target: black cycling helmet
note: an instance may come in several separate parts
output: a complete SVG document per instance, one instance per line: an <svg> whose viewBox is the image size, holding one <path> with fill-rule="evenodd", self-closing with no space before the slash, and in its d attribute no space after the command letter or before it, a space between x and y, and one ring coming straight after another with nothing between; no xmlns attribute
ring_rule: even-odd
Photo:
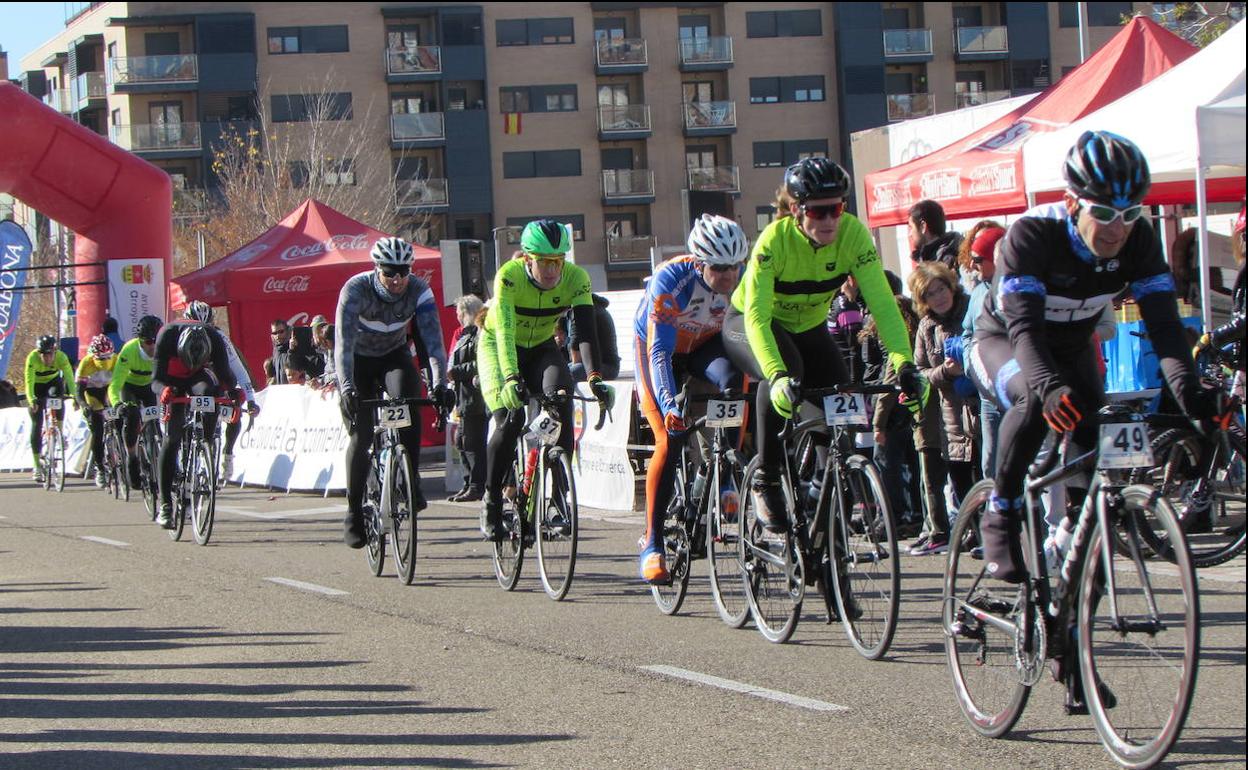
<svg viewBox="0 0 1248 770"><path fill-rule="evenodd" d="M204 323L211 324L213 320L213 311L212 307L202 300L196 300L189 303L185 309L184 314L184 318Z"/></svg>
<svg viewBox="0 0 1248 770"><path fill-rule="evenodd" d="M1069 151L1063 167L1063 175L1070 191L1080 198L1120 209L1124 209L1142 202L1151 187L1151 177L1147 160L1136 145L1124 137L1105 131L1087 131L1082 134Z"/></svg>
<svg viewBox="0 0 1248 770"><path fill-rule="evenodd" d="M153 315L142 316L139 321L136 327L135 336L145 342L154 342L159 332L163 325L163 321L160 318Z"/></svg>
<svg viewBox="0 0 1248 770"><path fill-rule="evenodd" d="M37 341L37 349L41 354L52 353L58 348L58 339L52 335L41 335Z"/></svg>
<svg viewBox="0 0 1248 770"><path fill-rule="evenodd" d="M212 349L212 343L207 330L202 325L190 325L179 334L177 353L184 366L190 371L196 371L204 366L211 357Z"/></svg>
<svg viewBox="0 0 1248 770"><path fill-rule="evenodd" d="M848 196L852 189L852 180L849 174L839 165L830 159L822 157L811 157L803 160L789 167L785 173L785 188L789 195L799 204L811 199L815 199Z"/></svg>

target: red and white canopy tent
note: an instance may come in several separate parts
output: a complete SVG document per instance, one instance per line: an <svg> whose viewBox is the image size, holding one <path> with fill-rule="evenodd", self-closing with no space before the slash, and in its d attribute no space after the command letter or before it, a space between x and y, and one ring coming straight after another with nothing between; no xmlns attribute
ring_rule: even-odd
<svg viewBox="0 0 1248 770"><path fill-rule="evenodd" d="M908 163L865 176L867 223L872 227L906 224L909 208L921 199L939 201L950 220L1021 212L1030 206L1024 183L1022 145L1035 135L1059 129L1089 113L1124 96L1195 53L1197 49L1144 16L1135 18L1089 59L1029 102L960 140Z"/></svg>
<svg viewBox="0 0 1248 770"><path fill-rule="evenodd" d="M308 198L276 226L225 257L205 267L174 279L170 286L170 307L177 311L193 300L202 300L215 307L226 306L232 339L248 362L257 387L264 387L261 365L272 353L269 331L273 319L285 319L292 325L306 324L317 314L323 314L333 323L340 289L351 276L373 268L369 254L373 243L386 235L317 201ZM414 245L416 257L412 272L431 286L438 302L445 344L456 323L454 308L443 303L440 254L434 250Z"/></svg>

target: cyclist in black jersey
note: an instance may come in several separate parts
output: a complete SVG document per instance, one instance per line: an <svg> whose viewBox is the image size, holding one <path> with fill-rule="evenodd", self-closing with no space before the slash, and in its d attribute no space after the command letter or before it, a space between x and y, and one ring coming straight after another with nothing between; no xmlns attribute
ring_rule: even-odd
<svg viewBox="0 0 1248 770"><path fill-rule="evenodd" d="M994 494L980 524L987 572L1007 582L1020 582L1026 575L1020 544L1023 482L1028 465L1033 461L1049 429L1072 434L1073 443L1088 449L1096 439L1096 414L1106 395L1091 339L1099 316L1120 292L1129 287L1139 307L1169 386L1184 412L1204 424L1213 417L1215 399L1204 399L1177 311L1174 282L1161 253L1159 240L1144 216L1142 202L1151 185L1147 161L1131 141L1107 132L1085 132L1068 153L1064 167L1067 219L1025 217L1014 223L1000 244L993 290L985 301L967 357L971 374L983 396L995 400L1003 412L998 439L999 455ZM1069 489L1071 507L1076 511L1087 489Z"/></svg>

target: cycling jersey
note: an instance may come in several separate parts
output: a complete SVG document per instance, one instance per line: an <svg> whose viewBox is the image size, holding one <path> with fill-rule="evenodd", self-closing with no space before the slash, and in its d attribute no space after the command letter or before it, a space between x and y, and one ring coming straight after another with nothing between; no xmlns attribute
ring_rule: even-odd
<svg viewBox="0 0 1248 770"><path fill-rule="evenodd" d="M559 283L550 290L541 290L528 276L525 259L516 258L507 262L498 270L495 281L494 301L486 320L486 328L494 333L495 349L501 375L504 379L518 373L516 347L533 348L553 338L556 324L560 316L570 308L586 306L592 315L586 326L593 329L591 285L590 278L583 268L571 263L564 263Z"/></svg>
<svg viewBox="0 0 1248 770"><path fill-rule="evenodd" d="M69 396L76 396L76 388L74 382L74 373L67 355L62 351L58 349L55 354L53 362L50 366L44 364L41 353L37 349L31 351L27 358L25 368L25 391L28 405L36 405L35 385L48 383L59 377L63 382Z"/></svg>
<svg viewBox="0 0 1248 770"><path fill-rule="evenodd" d="M83 384L84 394L90 408L94 410L103 409L105 405L92 391L98 392L102 389L108 388L111 384L113 369L116 363L116 357L112 356L102 361L92 356L88 355L81 360L76 373L76 381Z"/></svg>
<svg viewBox="0 0 1248 770"><path fill-rule="evenodd" d="M355 275L349 279L340 291L336 316L335 370L341 390L355 390L355 356L382 357L408 344L408 328L413 322L427 355L427 363L432 371L432 385L441 385L444 381L446 357L434 294L425 282L412 275L403 294L396 296L390 294L381 284L374 270Z"/></svg>
<svg viewBox="0 0 1248 770"><path fill-rule="evenodd" d="M229 368L238 384L238 388L242 390L246 402L255 402L255 391L249 373L243 364L234 344L231 339L222 333L221 337L225 344Z"/></svg>
<svg viewBox="0 0 1248 770"><path fill-rule="evenodd" d="M191 382L202 380L204 371L210 370L216 382L229 389L237 385L234 374L230 366L226 350L228 346L219 330L204 323L188 319L171 322L162 328L156 340L155 369L152 379L157 385L174 387L185 391ZM211 353L206 363L194 370L188 369L179 355L178 348L181 335L185 330L196 327L206 330L211 344Z"/></svg>
<svg viewBox="0 0 1248 770"><path fill-rule="evenodd" d="M813 244L793 217L783 217L767 226L756 241L742 281L732 296L732 305L745 316L745 328L750 348L767 380L784 373L784 364L771 327L773 319L783 330L799 334L826 323L831 301L848 275L855 276L863 299L876 320L880 335L895 368L913 360L910 341L869 232L855 216L842 214L834 243L822 246Z"/></svg>
<svg viewBox="0 0 1248 770"><path fill-rule="evenodd" d="M124 399L123 390L127 385L145 388L151 384L155 361L142 348L141 341L135 337L124 344L116 357L108 393L110 404L119 405Z"/></svg>
<svg viewBox="0 0 1248 770"><path fill-rule="evenodd" d="M680 388L675 379L672 367L672 356L679 354L689 354L720 333L729 301L728 296L713 291L702 279L700 261L691 256L681 256L667 261L657 267L634 317L634 327L638 340L638 353L647 357L649 367L638 367L638 372L649 369L652 387L664 416L676 409L675 397Z"/></svg>

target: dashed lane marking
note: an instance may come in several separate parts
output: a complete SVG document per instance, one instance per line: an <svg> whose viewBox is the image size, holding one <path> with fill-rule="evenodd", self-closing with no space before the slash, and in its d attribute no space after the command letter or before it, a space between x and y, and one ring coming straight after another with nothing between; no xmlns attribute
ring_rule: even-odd
<svg viewBox="0 0 1248 770"><path fill-rule="evenodd" d="M338 596L349 595L349 592L339 590L311 583L279 577L268 577L264 580L278 584L294 588L323 594L333 596Z"/></svg>
<svg viewBox="0 0 1248 770"><path fill-rule="evenodd" d="M82 536L81 539L102 544L118 547L126 547L130 545L129 543L96 536Z"/></svg>
<svg viewBox="0 0 1248 770"><path fill-rule="evenodd" d="M782 692L670 666L658 665L639 667L643 670L662 675L711 686L760 698L776 701L787 705L810 710L827 712L848 711L847 707L819 700Z"/></svg>

